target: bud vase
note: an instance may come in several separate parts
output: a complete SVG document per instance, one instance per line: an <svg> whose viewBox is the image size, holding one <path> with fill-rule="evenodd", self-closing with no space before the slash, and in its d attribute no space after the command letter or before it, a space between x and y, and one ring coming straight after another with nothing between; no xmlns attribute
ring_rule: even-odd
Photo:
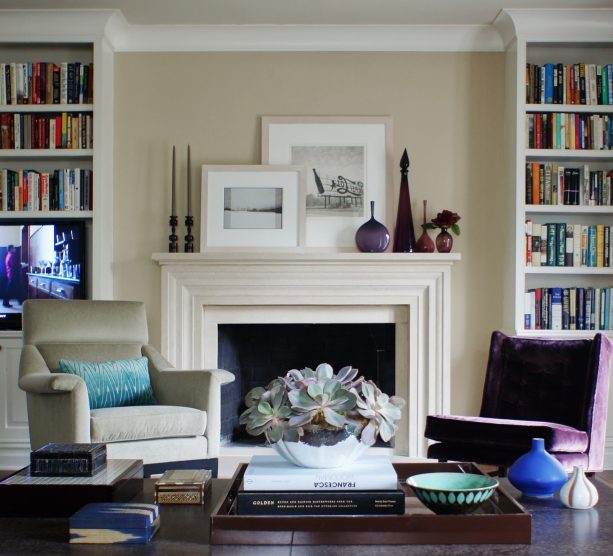
<svg viewBox="0 0 613 556"><path fill-rule="evenodd" d="M596 505L598 501L598 493L595 487L587 478L584 471L583 465L574 466L573 472L570 478L562 487L559 494L561 502L566 506L573 509L589 509Z"/></svg>
<svg viewBox="0 0 613 556"><path fill-rule="evenodd" d="M543 498L551 496L561 488L569 478L560 462L545 450L543 438L533 438L531 450L516 460L509 469L508 478L511 484L527 496Z"/></svg>
<svg viewBox="0 0 613 556"><path fill-rule="evenodd" d="M453 246L453 239L452 235L448 232L446 228L442 228L440 233L436 236L436 243L437 251L441 253L449 253Z"/></svg>
<svg viewBox="0 0 613 556"><path fill-rule="evenodd" d="M429 236L427 228L422 226L422 232L421 236L417 239L416 246L416 251L422 253L431 253L435 251L435 244L433 240ZM423 199L423 225L425 225L427 221L427 201Z"/></svg>
<svg viewBox="0 0 613 556"><path fill-rule="evenodd" d="M411 204L409 191L408 180L409 157L406 148L400 161L401 175L401 180L395 234L394 239L393 252L414 252L416 245L412 214Z"/></svg>
<svg viewBox="0 0 613 556"><path fill-rule="evenodd" d="M359 227L356 233L355 239L358 249L362 252L379 253L385 251L389 244L390 236L387 228L381 223L374 218L374 211L375 201L370 201L371 213L371 218Z"/></svg>

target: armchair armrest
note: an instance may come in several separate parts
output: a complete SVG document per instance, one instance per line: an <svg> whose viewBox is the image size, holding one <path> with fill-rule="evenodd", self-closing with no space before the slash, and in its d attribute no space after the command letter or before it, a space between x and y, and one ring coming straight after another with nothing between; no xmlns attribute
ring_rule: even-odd
<svg viewBox="0 0 613 556"><path fill-rule="evenodd" d="M234 381L234 375L227 371L218 369L204 370L184 370L168 369L152 373L152 379L154 392L160 404L182 406L195 408L207 412L207 422L205 433L208 443L208 458L218 457L220 444L221 418L221 385Z"/></svg>
<svg viewBox="0 0 613 556"><path fill-rule="evenodd" d="M28 420L32 450L50 442L90 443L90 413L87 389L84 381L79 376L60 373L51 373L36 346L26 345L21 351L19 387L27 393Z"/></svg>
<svg viewBox="0 0 613 556"><path fill-rule="evenodd" d="M19 387L28 393L35 394L61 394L73 391L81 385L86 388L82 378L74 375L59 373L49 373L38 373L25 375L19 379Z"/></svg>

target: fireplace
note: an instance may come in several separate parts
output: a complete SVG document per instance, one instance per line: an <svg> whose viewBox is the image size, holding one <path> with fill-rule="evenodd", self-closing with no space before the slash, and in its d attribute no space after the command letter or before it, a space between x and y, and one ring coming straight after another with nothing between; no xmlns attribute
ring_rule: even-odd
<svg viewBox="0 0 613 556"><path fill-rule="evenodd" d="M355 323L315 324L304 323L300 324L223 324L218 327L218 366L235 374L235 382L222 386L221 431L221 444L226 446L247 443L263 443L263 437L254 438L246 434L243 427L239 425L239 415L245 408L242 402L246 393L254 387L265 386L271 381L291 369L315 368L320 363L325 362L330 364L336 372L346 365L350 365L360 371L360 375L375 382L382 391L390 395L395 395L395 328L393 324L377 323Z"/></svg>
<svg viewBox="0 0 613 556"><path fill-rule="evenodd" d="M215 368L219 365L220 347L231 326L259 325L289 327L298 325L387 326L393 332L387 340L393 344L394 375L394 393L407 401L392 448L395 454L424 457L427 445L423 433L427 414L449 412L450 388L450 282L452 265L461 257L457 254L270 253L213 253L197 254L155 254L154 259L162 266L162 353L176 366L182 368ZM316 365L319 361L302 361L304 356L290 366ZM269 369L280 375L289 369ZM353 364L339 356L339 364ZM289 365L284 361L273 366Z"/></svg>

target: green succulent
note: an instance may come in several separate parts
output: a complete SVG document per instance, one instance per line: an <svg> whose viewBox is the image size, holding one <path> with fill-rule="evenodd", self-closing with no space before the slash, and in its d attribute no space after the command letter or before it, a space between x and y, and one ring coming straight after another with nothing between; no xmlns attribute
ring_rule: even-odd
<svg viewBox="0 0 613 556"><path fill-rule="evenodd" d="M357 401L358 413L363 417L368 419L368 423L361 432L361 438L362 442L368 445L373 445L378 435L386 442L390 440L395 434L398 428L393 422L401 418L401 410L405 403L403 399L396 396L391 397L381 392L378 388L371 380L361 385L361 390L362 396L357 396Z"/></svg>
<svg viewBox="0 0 613 556"><path fill-rule="evenodd" d="M303 435L307 427L311 429L345 430L357 436L367 445L372 445L378 433L385 442L392 438L398 428L393 423L400 418L404 400L394 396L390 397L384 394L370 381L358 376L358 370L349 366L343 367L336 376L331 365L323 363L314 370L307 368L301 370L291 369L287 374L272 381L266 388L257 387L248 392L245 398L246 410L240 415L240 423L246 425L246 431L253 436L264 434L269 442L274 443L282 439L296 441Z"/></svg>

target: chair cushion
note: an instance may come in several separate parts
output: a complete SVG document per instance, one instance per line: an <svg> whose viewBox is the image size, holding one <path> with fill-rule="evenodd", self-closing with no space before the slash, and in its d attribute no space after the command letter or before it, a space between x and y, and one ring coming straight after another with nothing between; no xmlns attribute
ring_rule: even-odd
<svg viewBox="0 0 613 556"><path fill-rule="evenodd" d="M531 438L544 438L546 450L556 452L583 452L587 450L588 442L588 437L587 433L568 426L550 422L518 420L448 415L431 415L427 417L425 436L430 439L442 442L467 445L480 445L485 448L494 447L530 450Z"/></svg>
<svg viewBox="0 0 613 556"><path fill-rule="evenodd" d="M139 406L108 408L102 408L91 411L91 442L112 442L142 440L176 437L200 436L204 434L207 421L206 412L193 408L173 406L154 405L156 406Z"/></svg>
<svg viewBox="0 0 613 556"><path fill-rule="evenodd" d="M87 387L90 409L130 406L152 405L157 403L151 385L148 368L148 360L144 356L140 358L99 362L93 361L81 361L64 359L60 360L60 372L74 374L83 378Z"/></svg>

